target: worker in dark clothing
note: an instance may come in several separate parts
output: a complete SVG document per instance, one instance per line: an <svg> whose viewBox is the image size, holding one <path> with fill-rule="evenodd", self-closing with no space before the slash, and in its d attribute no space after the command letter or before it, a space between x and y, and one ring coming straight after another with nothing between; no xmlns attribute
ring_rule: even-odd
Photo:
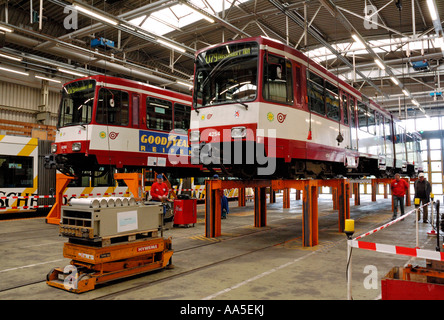
<svg viewBox="0 0 444 320"><path fill-rule="evenodd" d="M420 204L422 205L427 204L430 200L431 186L429 182L425 179L424 173L420 173L419 176L418 180L416 180L414 184L415 194L415 198L419 198L420 200ZM426 223L428 218L428 207L427 205L423 207L423 222ZM419 215L418 217L417 216L418 220L420 219Z"/></svg>
<svg viewBox="0 0 444 320"><path fill-rule="evenodd" d="M226 219L227 215L229 212L229 206L227 197L224 194L224 190L222 189L220 189L221 203L221 217L222 219Z"/></svg>

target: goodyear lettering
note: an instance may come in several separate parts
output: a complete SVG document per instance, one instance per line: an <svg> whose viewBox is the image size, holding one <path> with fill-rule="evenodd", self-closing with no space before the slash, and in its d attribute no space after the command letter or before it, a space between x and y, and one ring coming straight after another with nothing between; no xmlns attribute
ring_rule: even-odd
<svg viewBox="0 0 444 320"><path fill-rule="evenodd" d="M139 152L148 152L166 154L190 155L190 150L188 142L188 137L185 135L180 135L176 133L165 133L149 131L139 130Z"/></svg>

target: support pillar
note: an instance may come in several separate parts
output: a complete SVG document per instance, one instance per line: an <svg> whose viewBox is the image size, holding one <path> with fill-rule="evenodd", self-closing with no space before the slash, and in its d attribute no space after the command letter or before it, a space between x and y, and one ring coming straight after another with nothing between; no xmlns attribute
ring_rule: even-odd
<svg viewBox="0 0 444 320"><path fill-rule="evenodd" d="M296 190L296 200L301 200L301 190Z"/></svg>
<svg viewBox="0 0 444 320"><path fill-rule="evenodd" d="M354 204L356 205L360 205L360 184L358 183L353 183L353 191L355 199L354 200Z"/></svg>
<svg viewBox="0 0 444 320"><path fill-rule="evenodd" d="M410 189L410 178L405 178L403 179L407 182L408 186L406 193L405 205L407 206L411 206L411 202Z"/></svg>
<svg viewBox="0 0 444 320"><path fill-rule="evenodd" d="M238 188L238 206L241 207L245 207L246 205L246 189L244 188Z"/></svg>
<svg viewBox="0 0 444 320"><path fill-rule="evenodd" d="M262 227L266 226L266 188L264 187L255 187L254 200L254 227Z"/></svg>
<svg viewBox="0 0 444 320"><path fill-rule="evenodd" d="M314 246L318 245L318 186L313 181L309 180L305 184L303 192L303 205L302 224L303 228L302 237L303 246Z"/></svg>
<svg viewBox="0 0 444 320"><path fill-rule="evenodd" d="M350 218L350 213L350 184L348 181L344 180L340 180L338 184L338 218L339 232L343 232L344 230L345 224L345 220Z"/></svg>
<svg viewBox="0 0 444 320"><path fill-rule="evenodd" d="M378 184L376 180L377 179L371 179L371 195L372 193L371 201L374 202L376 201L376 196L377 192Z"/></svg>
<svg viewBox="0 0 444 320"><path fill-rule="evenodd" d="M283 188L283 208L290 208L290 190L289 188L285 188L284 190Z"/></svg>
<svg viewBox="0 0 444 320"><path fill-rule="evenodd" d="M333 206L333 210L338 210L338 189L334 187L331 187L332 196Z"/></svg>
<svg viewBox="0 0 444 320"><path fill-rule="evenodd" d="M205 237L209 238L221 236L221 199L219 189L212 190L212 184L215 180L206 180L205 183L205 219Z"/></svg>

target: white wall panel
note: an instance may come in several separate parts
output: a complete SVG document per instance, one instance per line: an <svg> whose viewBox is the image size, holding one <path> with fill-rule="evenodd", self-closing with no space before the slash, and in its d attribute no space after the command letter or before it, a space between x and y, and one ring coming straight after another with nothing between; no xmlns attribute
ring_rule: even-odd
<svg viewBox="0 0 444 320"><path fill-rule="evenodd" d="M41 89L4 81L0 81L0 119L7 120L19 121L23 122L36 123L36 117L35 113L38 111L38 107L41 103ZM45 123L48 125L56 125L56 116L61 94L59 92L49 91L48 106L47 110L52 113L49 123Z"/></svg>

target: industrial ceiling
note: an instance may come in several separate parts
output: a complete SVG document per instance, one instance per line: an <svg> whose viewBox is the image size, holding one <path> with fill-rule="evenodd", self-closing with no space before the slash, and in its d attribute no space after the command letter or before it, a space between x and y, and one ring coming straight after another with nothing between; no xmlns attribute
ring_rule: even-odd
<svg viewBox="0 0 444 320"><path fill-rule="evenodd" d="M401 118L431 116L444 112L444 99L441 93L444 80L444 49L442 25L444 16L444 1L428 0L318 0L297 1L267 0L102 0L82 1L52 0L0 0L0 48L0 71L7 72L11 70L58 81L62 83L84 74L104 74L137 80L183 92L189 92L192 82L194 53L199 49L228 40L260 35L274 38L295 47ZM99 38L111 41L95 47L93 40Z"/></svg>

